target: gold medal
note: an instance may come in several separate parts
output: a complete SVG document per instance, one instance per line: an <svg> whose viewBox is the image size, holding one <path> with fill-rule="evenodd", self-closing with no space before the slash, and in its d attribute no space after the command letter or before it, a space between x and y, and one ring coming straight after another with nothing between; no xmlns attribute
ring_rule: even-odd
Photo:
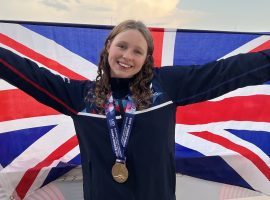
<svg viewBox="0 0 270 200"><path fill-rule="evenodd" d="M125 164L125 163L116 162L113 166L112 169L112 175L114 180L119 183L124 183L128 178L128 170Z"/></svg>

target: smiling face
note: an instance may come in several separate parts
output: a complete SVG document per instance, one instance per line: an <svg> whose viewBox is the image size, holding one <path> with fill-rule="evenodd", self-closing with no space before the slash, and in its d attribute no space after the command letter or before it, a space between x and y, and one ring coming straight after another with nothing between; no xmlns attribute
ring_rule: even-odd
<svg viewBox="0 0 270 200"><path fill-rule="evenodd" d="M138 30L134 29L128 29L116 35L114 39L108 43L107 49L108 53L108 60L110 68L110 76L116 78L131 78L141 70L146 59L147 55L147 50L148 48L146 40L142 34Z"/></svg>

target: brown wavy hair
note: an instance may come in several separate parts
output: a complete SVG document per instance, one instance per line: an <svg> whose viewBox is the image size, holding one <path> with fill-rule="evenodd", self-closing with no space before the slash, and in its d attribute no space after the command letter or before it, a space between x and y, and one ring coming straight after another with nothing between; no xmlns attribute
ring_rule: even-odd
<svg viewBox="0 0 270 200"><path fill-rule="evenodd" d="M153 39L151 34L148 28L140 21L130 20L126 20L121 23L113 28L113 29L107 38L105 42L104 47L101 52L99 65L98 66L98 74L96 78L96 86L94 92L95 103L98 109L98 113L104 113L104 104L105 104L109 93L110 95L111 87L109 82L110 80L110 67L108 61L108 55L107 48L109 41L111 42L118 34L124 31L132 29L133 30L138 30L142 34L146 41L148 47L147 52L147 56L144 64L142 68L138 73L133 76L129 86L132 96L132 98L136 105L137 110L141 110L149 107L151 103L151 99L152 93L151 94L150 84L153 77L153 69L154 63L153 54L154 48Z"/></svg>

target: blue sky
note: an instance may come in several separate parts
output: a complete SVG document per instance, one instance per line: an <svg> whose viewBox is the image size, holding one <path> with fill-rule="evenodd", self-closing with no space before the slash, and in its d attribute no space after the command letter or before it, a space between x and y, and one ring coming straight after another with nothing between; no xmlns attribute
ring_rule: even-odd
<svg viewBox="0 0 270 200"><path fill-rule="evenodd" d="M156 27L192 29L215 30L237 31L258 32L270 32L270 22L267 21L270 19L270 0L132 0L134 1L126 0L22 0L1 0L0 15L0 19L5 20L39 21L52 22L76 23L87 24L98 24L113 25L117 24L123 20L131 18L141 20L149 26Z"/></svg>

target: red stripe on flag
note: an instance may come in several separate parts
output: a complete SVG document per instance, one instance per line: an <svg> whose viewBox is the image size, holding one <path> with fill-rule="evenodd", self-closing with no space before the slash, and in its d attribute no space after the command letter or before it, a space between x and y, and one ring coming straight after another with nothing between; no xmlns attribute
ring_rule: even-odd
<svg viewBox="0 0 270 200"><path fill-rule="evenodd" d="M0 63L1 63L6 67L10 69L12 71L25 81L32 85L32 86L38 90L39 90L51 98L71 112L75 114L77 114L77 112L60 99L55 96L48 91L37 84L28 78L23 74L20 72L15 68L8 63L2 59L0 59Z"/></svg>
<svg viewBox="0 0 270 200"><path fill-rule="evenodd" d="M270 181L270 169L263 159L262 159L256 154L247 148L233 142L228 139L218 135L211 133L207 131L202 131L204 132L192 132L188 133L193 135L212 142L220 145L226 148L236 152L240 154L250 160Z"/></svg>
<svg viewBox="0 0 270 200"><path fill-rule="evenodd" d="M154 59L154 65L155 67L159 67L161 66L162 58L163 41L164 35L164 29L160 28L150 28L151 33L154 41L154 51L153 55Z"/></svg>
<svg viewBox="0 0 270 200"><path fill-rule="evenodd" d="M0 43L2 43L7 46L8 46L26 56L44 65L53 70L58 72L63 75L72 79L83 80L87 79L86 78L70 70L66 67L56 61L45 56L16 41L11 38L0 33Z"/></svg>
<svg viewBox="0 0 270 200"><path fill-rule="evenodd" d="M3 121L33 117L41 116L54 115L58 114L60 113L51 108L40 103L25 93L18 89L11 89L13 90L8 90L0 91L0 100L1 98L0 105L1 114L0 117L0 122Z"/></svg>
<svg viewBox="0 0 270 200"><path fill-rule="evenodd" d="M179 107L177 108L176 119L176 123L181 124L202 124L214 122L234 120L237 121L247 121L266 122L270 122L270 96L266 95L255 95L253 96L237 97L233 97L229 98L219 101L208 101L200 103L192 104L187 106Z"/></svg>
<svg viewBox="0 0 270 200"><path fill-rule="evenodd" d="M56 160L60 159L62 157L78 145L78 141L76 136L75 135L72 137L54 151L46 158L35 166L34 167L27 170L18 184L16 188L16 191L19 196L19 197L23 199L25 196L38 175L42 168L48 166Z"/></svg>
<svg viewBox="0 0 270 200"><path fill-rule="evenodd" d="M270 49L270 40L268 40L268 41L251 50L251 52L256 52L261 51L266 49Z"/></svg>

